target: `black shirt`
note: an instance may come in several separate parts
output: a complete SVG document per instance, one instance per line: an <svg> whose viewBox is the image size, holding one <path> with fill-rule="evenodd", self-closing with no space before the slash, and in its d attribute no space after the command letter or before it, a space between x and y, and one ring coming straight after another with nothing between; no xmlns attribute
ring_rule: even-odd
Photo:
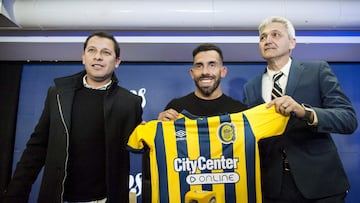
<svg viewBox="0 0 360 203"><path fill-rule="evenodd" d="M69 140L69 157L67 169L67 173L65 185L64 200L69 201L89 201L103 199L106 195L105 170L105 142L103 101L106 90L97 90L83 87L76 92L72 109L72 125Z"/></svg>
<svg viewBox="0 0 360 203"><path fill-rule="evenodd" d="M189 112L194 115L201 116L214 116L229 113L234 113L242 111L247 109L246 105L224 94L222 94L219 98L211 100L205 100L200 98L196 96L194 91L186 96L174 99L169 102L165 109L165 110L170 108L174 109L179 112L185 110Z"/></svg>

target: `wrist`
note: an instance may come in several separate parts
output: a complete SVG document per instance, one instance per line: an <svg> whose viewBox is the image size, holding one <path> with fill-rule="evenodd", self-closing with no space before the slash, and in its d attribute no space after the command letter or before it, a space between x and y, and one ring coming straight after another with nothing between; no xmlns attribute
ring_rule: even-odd
<svg viewBox="0 0 360 203"><path fill-rule="evenodd" d="M304 116L301 119L309 123L312 123L314 119L314 111L310 105L302 103L301 105L303 108L305 112Z"/></svg>

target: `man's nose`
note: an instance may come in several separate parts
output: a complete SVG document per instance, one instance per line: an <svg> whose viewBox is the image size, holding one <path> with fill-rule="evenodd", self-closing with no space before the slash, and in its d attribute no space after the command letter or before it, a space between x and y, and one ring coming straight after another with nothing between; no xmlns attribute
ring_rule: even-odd
<svg viewBox="0 0 360 203"><path fill-rule="evenodd" d="M101 51L100 53L99 51L94 54L94 59L97 60L101 60L102 58L102 56Z"/></svg>

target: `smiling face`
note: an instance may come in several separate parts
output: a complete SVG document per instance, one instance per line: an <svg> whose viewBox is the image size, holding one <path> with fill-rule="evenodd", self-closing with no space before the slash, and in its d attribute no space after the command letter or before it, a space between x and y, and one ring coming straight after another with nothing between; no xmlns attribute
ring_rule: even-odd
<svg viewBox="0 0 360 203"><path fill-rule="evenodd" d="M263 58L268 61L287 61L290 56L292 48L295 48L296 43L295 39L290 37L286 28L284 24L278 22L274 22L265 26L260 34L260 39L259 46L260 52Z"/></svg>
<svg viewBox="0 0 360 203"><path fill-rule="evenodd" d="M227 68L223 66L222 61L218 53L212 49L208 51L204 51L200 52L194 57L194 61L192 69L190 71L191 76L193 79L197 88L195 94L199 97L205 99L213 99L217 98L222 95L222 92L220 84L221 78L225 77Z"/></svg>
<svg viewBox="0 0 360 203"><path fill-rule="evenodd" d="M117 68L121 61L119 57L117 57L114 48L114 42L107 38L96 36L94 36L89 39L82 55L82 62L85 66L87 74L87 83L94 87L98 87L104 85L109 82L116 67Z"/></svg>

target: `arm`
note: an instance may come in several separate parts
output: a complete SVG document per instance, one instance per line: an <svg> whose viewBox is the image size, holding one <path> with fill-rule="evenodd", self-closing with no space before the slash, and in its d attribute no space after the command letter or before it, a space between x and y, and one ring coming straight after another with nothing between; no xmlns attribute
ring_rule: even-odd
<svg viewBox="0 0 360 203"><path fill-rule="evenodd" d="M309 116L307 122L311 124L314 120L317 120L316 129L318 132L331 133L350 134L354 132L357 127L357 121L355 111L349 99L342 90L336 77L326 62L319 63L314 63L310 65L304 70L303 77L307 77L307 79L299 77L298 81L305 81L303 85L306 83L309 86L303 86L302 89L299 89L297 94L291 95L287 95L275 99L268 104L268 106L276 105L276 111L285 115L288 115L293 112L297 118L303 119L305 116L305 110L303 103L311 106L313 111ZM299 96L300 91L302 95Z"/></svg>
<svg viewBox="0 0 360 203"><path fill-rule="evenodd" d="M349 99L342 90L337 78L330 68L328 64L324 62L325 63L321 63L321 68L319 74L320 83L322 99L322 106L314 106L313 108L318 118L318 130L321 132L327 132L345 134L349 134L353 133L356 129L358 124L355 111Z"/></svg>

